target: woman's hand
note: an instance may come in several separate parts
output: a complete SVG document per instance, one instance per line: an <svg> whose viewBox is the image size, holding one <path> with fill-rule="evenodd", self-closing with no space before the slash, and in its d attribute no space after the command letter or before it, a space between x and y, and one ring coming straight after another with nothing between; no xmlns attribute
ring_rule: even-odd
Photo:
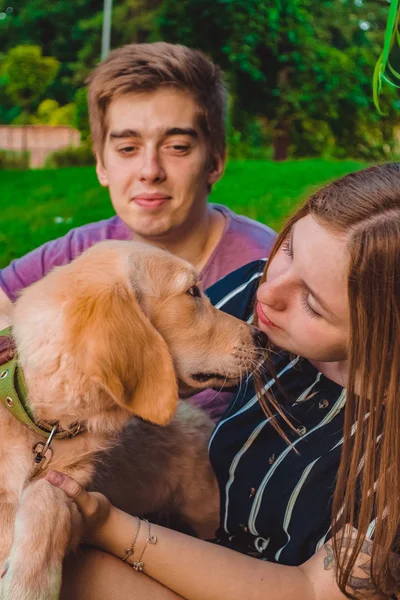
<svg viewBox="0 0 400 600"><path fill-rule="evenodd" d="M86 541L90 542L96 540L96 534L108 520L112 506L108 499L102 493L92 492L87 492L77 481L65 474L57 471L52 470L46 475L46 479L54 486L63 490L69 498L71 498L76 504L83 517L86 529L85 536Z"/></svg>

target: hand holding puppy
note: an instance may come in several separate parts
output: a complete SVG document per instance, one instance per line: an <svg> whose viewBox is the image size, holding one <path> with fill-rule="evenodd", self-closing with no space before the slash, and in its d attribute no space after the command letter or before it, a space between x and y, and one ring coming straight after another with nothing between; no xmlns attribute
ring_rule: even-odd
<svg viewBox="0 0 400 600"><path fill-rule="evenodd" d="M73 500L77 506L84 520L86 530L85 535L85 540L90 543L96 544L97 533L108 520L112 506L108 499L103 494L96 492L87 492L77 481L65 474L58 471L51 470L46 476L46 480L54 486L63 490L69 498Z"/></svg>

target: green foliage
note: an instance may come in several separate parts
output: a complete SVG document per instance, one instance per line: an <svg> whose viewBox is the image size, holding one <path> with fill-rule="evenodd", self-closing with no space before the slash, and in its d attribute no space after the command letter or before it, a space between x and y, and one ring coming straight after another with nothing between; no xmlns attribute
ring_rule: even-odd
<svg viewBox="0 0 400 600"><path fill-rule="evenodd" d="M228 134L229 156L239 158L258 158L269 156L273 147L275 157L328 155L361 157L368 160L389 159L394 149L394 129L399 123L399 90L389 87L380 105L386 116L382 118L374 108L371 91L373 68L382 49L389 3L371 0L234 0L121 0L114 2L111 37L112 48L133 42L147 42L159 39L186 44L204 50L225 69L232 97ZM84 82L100 58L103 0L19 0L0 25L3 54L0 54L0 123L56 122L72 124L80 129L84 141L90 137ZM9 54L22 45L25 50L33 46L42 48L41 61L46 55L60 61L57 76L37 84L24 74L26 68L43 78L47 69L37 68L39 57L30 67L30 60L20 60L21 68L10 70L19 82L9 82L10 71L6 66ZM400 58L400 51L393 42L397 34L396 21L388 20L393 35L386 39L378 77L394 75L390 69ZM36 112L40 103L49 99L57 102L59 106L41 108L41 116ZM391 65L387 60L387 47L392 48ZM0 0L0 12L8 6L5 0ZM391 13L399 1L392 0ZM385 59L388 66L383 74Z"/></svg>
<svg viewBox="0 0 400 600"><path fill-rule="evenodd" d="M17 125L40 124L44 124L56 126L63 125L72 127L76 127L77 118L76 117L77 110L74 103L70 103L61 107L56 100L48 98L42 101L39 105L35 114L27 110L23 110L12 119L12 124Z"/></svg>
<svg viewBox="0 0 400 600"><path fill-rule="evenodd" d="M6 92L10 99L24 109L32 109L56 77L60 66L59 61L52 57L43 57L41 48L37 46L23 46L21 45L11 49L5 58L2 70L6 80Z"/></svg>
<svg viewBox="0 0 400 600"><path fill-rule="evenodd" d="M298 156L304 151L316 153L324 146L344 146L350 140L355 140L350 149L351 155L364 157L374 134L371 158L375 158L381 139L376 125L379 116L374 109L371 93L372 72L381 43L381 36L387 13L387 8L369 0L357 4L352 0L268 0L165 0L160 20L161 32L168 40L202 48L226 69L235 103L233 110L233 128L242 131L240 120L236 120L237 113L265 116L268 121L274 141L276 158L286 158L290 149ZM387 99L385 129L391 139L398 119L393 96ZM318 126L318 142L314 143L312 132L305 144L298 144L300 131L307 132L311 122L316 124L325 120L327 127ZM359 127L360 120L372 127Z"/></svg>
<svg viewBox="0 0 400 600"><path fill-rule="evenodd" d="M36 115L36 122L39 123L57 126L58 125L63 125L75 127L77 119L77 107L73 102L60 107L57 101L50 99L44 99L39 106Z"/></svg>
<svg viewBox="0 0 400 600"><path fill-rule="evenodd" d="M36 114L39 122L43 124L49 124L51 120L53 113L59 109L59 105L57 101L53 99L45 99L39 104Z"/></svg>
<svg viewBox="0 0 400 600"><path fill-rule="evenodd" d="M113 5L111 40L112 47L117 47L125 44L150 42L158 39L157 30L157 17L161 0L120 0ZM87 17L82 19L78 24L79 30L84 36L84 41L76 56L69 66L74 74L74 82L79 85L83 84L92 69L98 62L100 53L103 12L102 14L103 4L98 12L88 12Z"/></svg>
<svg viewBox="0 0 400 600"><path fill-rule="evenodd" d="M19 110L17 116L12 120L12 124L15 125L27 125L34 124L36 121L35 116L30 112L26 110Z"/></svg>
<svg viewBox="0 0 400 600"><path fill-rule="evenodd" d="M399 31L400 13L400 9L399 0L391 0L387 22L385 35L383 49L376 63L374 72L373 83L373 93L374 103L379 113L384 114L381 109L380 98L382 91L383 83L386 82L398 89L400 88L399 82L400 78L400 73L394 68L390 59L391 52L394 45L400 46L400 35Z"/></svg>
<svg viewBox="0 0 400 600"><path fill-rule="evenodd" d="M45 55L57 57L61 64L59 76L51 87L51 94L61 105L72 102L76 85L82 86L91 69L100 61L103 0L21 0L15 3L13 14L0 23L0 36L3 48L7 50L19 44L36 44L41 46ZM150 41L156 36L157 26L156 13L162 0L120 0L114 2L112 26L112 46L116 47L126 43ZM0 0L0 11L4 1Z"/></svg>
<svg viewBox="0 0 400 600"><path fill-rule="evenodd" d="M48 90L47 96L55 99L62 105L72 101L75 90L71 83L71 63L75 63L78 52L86 42L86 32L80 28L80 21L102 11L103 5L103 0L19 0L13 4L14 10L10 16L0 22L0 34L2 49L6 51L20 44L40 45L44 55L57 57L61 64L59 75ZM97 54L97 60L100 54L100 44L94 50ZM9 5L0 0L5 8Z"/></svg>
<svg viewBox="0 0 400 600"><path fill-rule="evenodd" d="M58 150L50 154L46 159L45 168L54 168L80 166L88 166L93 165L95 161L90 144L86 143L82 143L81 145L74 147L70 147L60 150Z"/></svg>
<svg viewBox="0 0 400 600"><path fill-rule="evenodd" d="M82 141L89 139L90 133L89 119L87 99L87 91L84 87L78 89L76 93L74 98L74 102L76 107L75 120L74 126L81 132L81 137Z"/></svg>
<svg viewBox="0 0 400 600"><path fill-rule="evenodd" d="M311 119L306 117L302 120L296 121L293 125L289 155L294 158L308 156L310 157L315 156L327 157L335 155L336 146L335 145L335 139L331 130L327 122L323 120ZM345 158L347 155L340 157Z"/></svg>
<svg viewBox="0 0 400 600"><path fill-rule="evenodd" d="M29 168L30 153L21 151L12 151L0 150L0 170L8 169L11 170L25 170Z"/></svg>
<svg viewBox="0 0 400 600"><path fill-rule="evenodd" d="M271 159L271 138L269 134L268 127L264 120L259 118L252 118L248 115L242 115L242 124L241 130L233 128L232 123L228 123L227 134L227 154L230 159Z"/></svg>

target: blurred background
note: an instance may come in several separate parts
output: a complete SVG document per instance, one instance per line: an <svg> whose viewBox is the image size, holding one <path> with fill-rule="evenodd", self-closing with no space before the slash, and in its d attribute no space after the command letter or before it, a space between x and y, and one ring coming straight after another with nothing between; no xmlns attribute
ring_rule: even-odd
<svg viewBox="0 0 400 600"><path fill-rule="evenodd" d="M0 267L47 240L63 235L69 228L113 215L106 190L99 186L94 172L87 113L85 79L106 51L108 31L112 48L131 42L173 41L204 50L224 69L229 86L228 161L226 175L215 188L210 199L278 228L293 206L317 185L371 163L394 160L400 155L400 93L390 86L381 100L382 116L372 101L372 74L382 47L390 3L386 0L119 0L49 0L0 0Z"/></svg>

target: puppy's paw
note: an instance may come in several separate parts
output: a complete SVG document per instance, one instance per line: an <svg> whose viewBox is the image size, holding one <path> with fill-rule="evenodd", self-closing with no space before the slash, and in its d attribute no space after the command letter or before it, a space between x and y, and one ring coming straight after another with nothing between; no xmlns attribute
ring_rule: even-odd
<svg viewBox="0 0 400 600"><path fill-rule="evenodd" d="M61 565L49 569L38 578L30 581L25 578L20 578L13 570L11 564L3 571L3 575L0 581L0 600L59 600L61 580Z"/></svg>
<svg viewBox="0 0 400 600"><path fill-rule="evenodd" d="M62 562L71 541L72 521L79 521L77 510L63 492L43 479L28 485L22 493L15 521L13 545L0 581L0 600L58 600L61 584Z"/></svg>

